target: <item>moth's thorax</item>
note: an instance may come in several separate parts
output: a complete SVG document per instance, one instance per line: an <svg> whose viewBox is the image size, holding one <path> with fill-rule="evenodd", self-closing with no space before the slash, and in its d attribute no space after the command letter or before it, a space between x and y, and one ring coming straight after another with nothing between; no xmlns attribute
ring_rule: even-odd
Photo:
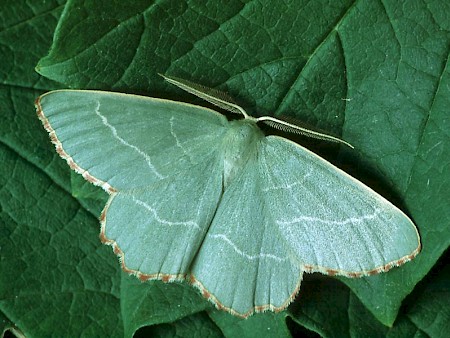
<svg viewBox="0 0 450 338"><path fill-rule="evenodd" d="M256 156L256 151L257 143L265 136L255 122L247 119L230 121L230 127L226 134L222 145L223 149L224 171L224 185L226 186L235 178L238 173L242 172L246 163L252 156Z"/></svg>

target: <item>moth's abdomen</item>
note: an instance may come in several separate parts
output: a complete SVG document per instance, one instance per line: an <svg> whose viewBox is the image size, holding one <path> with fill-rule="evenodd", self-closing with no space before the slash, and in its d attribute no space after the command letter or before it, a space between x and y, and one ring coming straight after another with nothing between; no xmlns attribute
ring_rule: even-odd
<svg viewBox="0 0 450 338"><path fill-rule="evenodd" d="M230 122L230 128L225 137L222 145L223 149L224 173L224 187L228 186L231 182L234 179L241 173L247 161L253 157L256 158L256 151L258 142L265 136L254 121L246 120L238 120Z"/></svg>

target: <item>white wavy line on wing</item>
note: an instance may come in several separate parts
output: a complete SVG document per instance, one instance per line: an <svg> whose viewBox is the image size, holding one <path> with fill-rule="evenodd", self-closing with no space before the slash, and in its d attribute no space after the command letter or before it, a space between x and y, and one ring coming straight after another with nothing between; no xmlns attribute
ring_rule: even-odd
<svg viewBox="0 0 450 338"><path fill-rule="evenodd" d="M214 235L208 235L208 237L216 239L220 239L224 241L228 244L233 248L235 252L249 260L253 260L263 258L269 258L278 261L284 261L288 259L286 258L282 258L272 254L261 253L257 255L250 255L239 249L226 235L222 234L216 234Z"/></svg>

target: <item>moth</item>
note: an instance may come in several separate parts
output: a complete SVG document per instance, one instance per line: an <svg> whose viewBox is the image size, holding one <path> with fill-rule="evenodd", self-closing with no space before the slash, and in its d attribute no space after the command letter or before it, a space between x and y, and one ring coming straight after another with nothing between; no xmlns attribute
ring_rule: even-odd
<svg viewBox="0 0 450 338"><path fill-rule="evenodd" d="M402 211L368 187L307 149L283 137L264 134L258 126L260 122L282 129L351 146L345 141L270 117L251 117L228 96L215 90L177 78L165 76L167 81L223 109L239 114L244 118L230 121L221 113L199 106L161 99L109 92L77 90L57 90L42 95L36 101L37 113L61 157L88 181L104 189L110 197L100 217L102 242L111 246L119 257L124 270L135 275L143 281L157 279L167 282L187 280L200 290L202 294L219 308L242 317L267 310L278 311L285 309L299 291L303 273L319 272L324 274L357 277L378 274L413 259L420 252L420 238L415 225Z"/></svg>

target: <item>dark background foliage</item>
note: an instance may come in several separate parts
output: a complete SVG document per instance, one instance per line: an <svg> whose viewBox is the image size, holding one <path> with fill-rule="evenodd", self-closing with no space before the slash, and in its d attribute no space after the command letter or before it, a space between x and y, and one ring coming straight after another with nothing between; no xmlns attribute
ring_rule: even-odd
<svg viewBox="0 0 450 338"><path fill-rule="evenodd" d="M309 333L329 337L359 336L424 337L445 337L450 331L449 267L443 254L450 244L450 5L445 1L371 1L263 1L169 1L19 1L5 0L0 5L0 230L0 329L31 336L131 336L139 329L137 334L165 336L279 337ZM361 279L332 278L315 274L306 276L297 299L285 312L260 314L243 321L215 309L187 284L143 283L121 272L116 258L110 248L100 244L98 217L106 197L102 191L86 183L57 156L35 114L33 103L36 97L46 91L62 87L111 90L192 102L192 97L162 82L156 73L167 73L227 91L253 115L289 115L341 137L355 146L353 150L296 138L378 191L411 216L420 231L424 250L414 261L388 273Z"/></svg>

